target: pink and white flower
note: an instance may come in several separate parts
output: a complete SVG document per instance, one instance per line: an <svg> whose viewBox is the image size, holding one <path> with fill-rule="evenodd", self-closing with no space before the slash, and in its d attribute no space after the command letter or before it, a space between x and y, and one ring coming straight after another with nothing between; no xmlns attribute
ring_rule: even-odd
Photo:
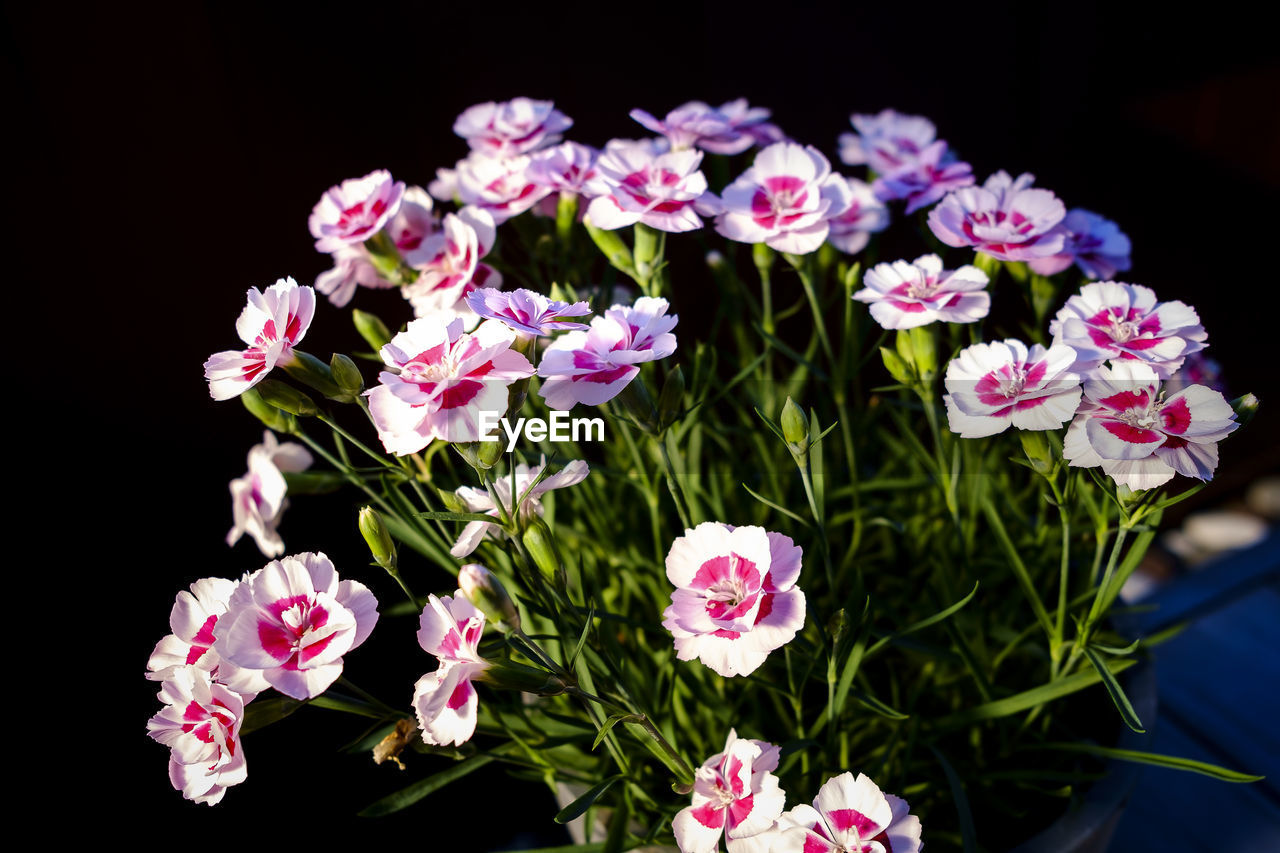
<svg viewBox="0 0 1280 853"><path fill-rule="evenodd" d="M209 382L210 395L215 400L226 400L238 396L261 381L277 365L283 366L294 360L294 348L306 334L314 314L315 294L311 287L300 286L290 277L278 281L263 292L251 287L247 293L247 304L236 322L237 334L248 346L244 351L225 351L213 354L204 364L205 377Z"/></svg>
<svg viewBox="0 0 1280 853"><path fill-rule="evenodd" d="M1096 377L1084 382L1085 400L1065 436L1063 456L1074 467L1100 467L1119 484L1134 490L1152 489L1170 480L1176 473L1206 481L1211 479L1218 462L1217 443L1238 427L1233 409L1220 392L1195 384L1166 397L1161 389L1159 378L1150 365L1137 361L1117 361L1101 368Z"/></svg>
<svg viewBox="0 0 1280 853"><path fill-rule="evenodd" d="M850 120L857 133L846 133L839 136L840 158L847 165L867 165L876 174L887 174L915 161L936 138L936 129L933 123L924 117L901 114L889 108L877 114L852 114Z"/></svg>
<svg viewBox="0 0 1280 853"><path fill-rule="evenodd" d="M845 212L853 201L852 192L842 176L832 173L829 161L816 149L789 142L778 142L758 152L752 166L722 192L723 211L716 220L716 230L723 236L739 242L763 243L778 251L794 254L806 254L819 248L829 235L829 221Z"/></svg>
<svg viewBox="0 0 1280 853"><path fill-rule="evenodd" d="M890 220L888 208L874 193L872 186L861 180L845 177L845 181L850 191L850 205L844 212L828 220L829 230L827 241L840 250L849 254L856 254L866 247L872 233L877 233L887 229Z"/></svg>
<svg viewBox="0 0 1280 853"><path fill-rule="evenodd" d="M582 195L585 184L596 177L595 165L600 153L597 149L571 141L567 141L551 148L544 149L531 156L527 172L530 181L554 192Z"/></svg>
<svg viewBox="0 0 1280 853"><path fill-rule="evenodd" d="M271 431L264 431L263 442L252 447L248 455L248 472L242 477L232 481L230 487L233 503L233 526L226 538L228 545L234 545L246 532L253 538L264 555L270 557L278 556L284 552L284 544L277 529L287 504L286 496L287 488L283 472L294 473L306 470L312 463L313 459L309 451L301 445L291 442L279 443Z"/></svg>
<svg viewBox="0 0 1280 853"><path fill-rule="evenodd" d="M574 460L565 465L558 473L539 479L547 461L542 457L539 464L531 469L522 462L515 468L515 490L513 494L510 476L495 479L492 491L466 486L460 487L454 492L469 512L486 514L496 518L500 518L499 503L511 513L515 498L525 494L524 502L514 511L519 518L526 519L542 516L544 509L541 498L549 491L579 484L591 471L584 460ZM467 523L450 552L454 557L461 558L471 554L486 537L496 534L499 529L496 523L472 521Z"/></svg>
<svg viewBox="0 0 1280 853"><path fill-rule="evenodd" d="M309 229L315 238L317 251L331 253L345 246L363 242L377 234L398 211L406 188L403 182L395 181L387 170L378 170L358 179L349 179L327 190L315 206L309 219Z"/></svg>
<svg viewBox="0 0 1280 853"><path fill-rule="evenodd" d="M461 204L481 209L491 215L496 225L531 208L551 192L550 188L536 183L529 176L530 157L524 155L501 158L491 157L474 153L458 163L456 169L456 197Z"/></svg>
<svg viewBox="0 0 1280 853"><path fill-rule="evenodd" d="M1010 339L1000 342L974 344L967 348L948 364L945 380L947 393L944 397L950 430L965 438L976 438L997 434L1011 427L1028 430L1057 429L1074 416L1081 397L1081 376L1072 370L1076 354L1071 348L1060 345L1046 349L1037 343L1029 349L1020 341Z"/></svg>
<svg viewBox="0 0 1280 853"><path fill-rule="evenodd" d="M686 149L658 153L658 147L651 142L615 141L609 144L597 162L597 176L584 186L585 194L593 198L586 212L591 224L601 229L612 230L640 223L668 232L681 232L701 228L703 224L698 214L709 215L718 209L718 200L708 190L707 182L699 167L703 156L701 152Z"/></svg>
<svg viewBox="0 0 1280 853"><path fill-rule="evenodd" d="M856 778L848 771L830 779L822 787L811 805L797 805L778 820L779 840L772 849L772 853L918 853L922 849L920 820L910 813L909 805L900 798L882 793L876 784L862 773Z"/></svg>
<svg viewBox="0 0 1280 853"><path fill-rule="evenodd" d="M1060 226L1066 212L1064 204L1049 190L1031 187L1035 176L1025 172L1015 180L1002 170L989 177L983 187L965 187L952 192L930 211L928 223L935 236L947 246L969 247L1003 261L1031 261L1057 254L1062 251L1067 232Z"/></svg>
<svg viewBox="0 0 1280 853"><path fill-rule="evenodd" d="M852 299L870 304L871 316L885 329L907 329L927 325L934 322L969 323L982 319L990 310L990 295L984 290L990 280L986 274L974 266L966 265L954 271L945 271L938 255L931 254L920 257L909 263L904 260L879 264L866 272L863 281L866 286L854 294Z"/></svg>
<svg viewBox="0 0 1280 853"><path fill-rule="evenodd" d="M1186 356L1206 348L1207 335L1194 309L1180 301L1158 303L1154 291L1144 286L1110 281L1086 283L1077 295L1071 296L1048 327L1055 344L1066 344L1077 351L1077 368L1083 373L1091 372L1107 360L1138 361L1150 365L1161 379L1170 377L1182 364Z"/></svg>
<svg viewBox="0 0 1280 853"><path fill-rule="evenodd" d="M502 292L489 288L474 290L467 297L468 304L475 313L481 317L502 322L524 338L549 335L556 331L577 330L587 330L590 326L565 319L591 314L590 304L584 301L569 303L552 299L542 294L522 288L509 292Z"/></svg>
<svg viewBox="0 0 1280 853"><path fill-rule="evenodd" d="M176 670L191 667L206 671L212 679L239 693L246 704L269 686L259 671L243 669L221 658L216 649L216 629L219 618L226 612L231 595L240 582L219 578L205 578L192 583L189 591L179 591L170 615L170 626L173 633L164 637L156 646L147 664L147 679L162 681L170 679Z"/></svg>
<svg viewBox="0 0 1280 853"><path fill-rule="evenodd" d="M1066 239L1062 253L1028 262L1032 271L1042 275L1052 275L1065 269L1074 262L1088 278L1110 280L1119 272L1127 271L1131 266L1130 256L1131 244L1128 236L1121 231L1116 223L1088 210L1077 208L1069 211L1061 224L1066 232Z"/></svg>
<svg viewBox="0 0 1280 853"><path fill-rule="evenodd" d="M468 293L477 286L477 278L495 288L502 278L487 265L479 263L479 259L489 252L496 238L496 227L492 216L483 209L467 207L456 214L447 214L444 218L440 230L424 238L417 247L404 253L405 262L420 272L417 279L402 288L402 294L410 301L417 317L445 314L445 321L470 313L465 300Z"/></svg>
<svg viewBox="0 0 1280 853"><path fill-rule="evenodd" d="M970 163L959 161L949 149L946 142L939 140L924 148L917 156L898 167L878 177L874 184L876 194L883 200L906 200L905 214L909 214L935 203L954 190L973 185L974 179Z"/></svg>
<svg viewBox="0 0 1280 853"><path fill-rule="evenodd" d="M314 285L316 291L326 296L335 307L343 307L349 303L359 286L375 289L385 289L395 286L383 278L374 265L367 249L362 245L357 244L340 248L331 255L335 266L316 277Z"/></svg>
<svg viewBox="0 0 1280 853"><path fill-rule="evenodd" d="M485 616L458 590L454 595L441 598L431 595L421 615L417 639L422 648L440 660L436 670L421 677L415 685L413 704L424 742L430 745L460 745L473 735L477 719L478 695L471 681L481 676L490 665L477 653L485 623Z"/></svg>
<svg viewBox="0 0 1280 853"><path fill-rule="evenodd" d="M534 100L526 97L518 97L506 102L490 102L474 105L459 115L454 124L453 131L468 142L471 149L491 157L510 157L528 153L558 142L563 132L573 125L573 120L554 108L554 102Z"/></svg>
<svg viewBox="0 0 1280 853"><path fill-rule="evenodd" d="M587 332L571 331L557 338L546 350L538 367L538 374L543 380L539 393L551 409L568 410L577 404L599 405L614 398L638 375L640 363L667 357L676 350L677 342L672 330L678 322L678 315L667 316L668 302L663 298L641 297L630 307L615 305L599 317L593 319Z"/></svg>
<svg viewBox="0 0 1280 853"><path fill-rule="evenodd" d="M221 684L212 681L208 672L192 666L173 670L167 676L158 695L165 707L148 721L147 728L150 737L170 748L169 778L174 788L181 791L186 799L212 806L221 801L228 787L246 781L247 769L239 734L243 718L245 701L240 694Z"/></svg>
<svg viewBox="0 0 1280 853"><path fill-rule="evenodd" d="M295 699L308 699L323 693L343 672L343 656L366 640L378 620L377 599L364 585L352 580L340 580L333 564L325 554L308 552L273 561L246 578L232 594L226 614L220 618L225 630L216 647L223 659L246 669L260 670L269 685Z"/></svg>
<svg viewBox="0 0 1280 853"><path fill-rule="evenodd" d="M746 675L756 670L773 650L789 642L805 622L805 597L795 584L800 574L802 551L789 537L754 526L736 527L717 522L704 522L675 540L666 558L666 575L675 587L671 604L664 612L664 626L673 634L678 660L697 659L722 676Z"/></svg>
<svg viewBox="0 0 1280 853"><path fill-rule="evenodd" d="M712 153L731 155L743 152L762 139L773 141L782 134L774 126L766 124L771 112L765 108L750 108L745 98L724 103L718 110L700 101L692 101L674 109L660 120L644 110L634 109L629 113L631 117L648 129L665 137L673 150L697 147Z"/></svg>
<svg viewBox="0 0 1280 853"><path fill-rule="evenodd" d="M379 374L379 385L367 391L370 413L386 451L401 456L419 451L436 439L453 442L476 441L480 437L479 416L481 411L506 412L510 384L533 375L533 367L523 355L510 348L516 334L501 323L483 322L474 333L465 333L461 317L446 323L436 317L424 317L413 321L380 350L384 362L390 369Z"/></svg>
<svg viewBox="0 0 1280 853"><path fill-rule="evenodd" d="M771 830L785 807L785 796L773 771L777 769L780 752L779 747L763 741L738 738L735 730L731 729L724 750L706 760L696 772L691 805L677 813L671 826L681 853L715 853L723 834L728 853L768 853L775 838Z"/></svg>

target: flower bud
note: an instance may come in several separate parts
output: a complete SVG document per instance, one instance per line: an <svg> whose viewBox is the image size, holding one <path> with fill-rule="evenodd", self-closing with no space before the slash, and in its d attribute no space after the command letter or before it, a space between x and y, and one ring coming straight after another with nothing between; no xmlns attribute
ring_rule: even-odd
<svg viewBox="0 0 1280 853"><path fill-rule="evenodd" d="M251 388L240 394L240 399L245 408L268 428L276 432L284 434L293 434L297 428L296 417L266 402L256 388Z"/></svg>
<svg viewBox="0 0 1280 853"><path fill-rule="evenodd" d="M392 334L382 320L375 315L355 308L352 312L353 322L358 333L374 351L378 351L392 339Z"/></svg>
<svg viewBox="0 0 1280 853"><path fill-rule="evenodd" d="M486 448L497 448L501 453L502 441L480 442L456 442L449 445L475 470L487 470L493 467L494 461L486 461L481 455Z"/></svg>
<svg viewBox="0 0 1280 853"><path fill-rule="evenodd" d="M255 387L264 402L293 415L307 417L318 414L318 409L313 400L305 394L277 380L267 379L261 382Z"/></svg>
<svg viewBox="0 0 1280 853"><path fill-rule="evenodd" d="M1043 430L1031 430L1019 429L1018 433L1024 452L1030 465L1035 472L1045 477L1051 477L1054 469L1056 460L1049 444L1047 432Z"/></svg>
<svg viewBox="0 0 1280 853"><path fill-rule="evenodd" d="M913 362L916 373L925 384L929 384L937 374L937 360L933 329L929 326L921 326L909 330ZM903 332L899 331L900 337Z"/></svg>
<svg viewBox="0 0 1280 853"><path fill-rule="evenodd" d="M783 436L793 454L800 455L807 453L809 446L809 426L807 418L803 411L789 396L784 405L780 418L780 425Z"/></svg>
<svg viewBox="0 0 1280 853"><path fill-rule="evenodd" d="M648 433L656 433L658 426L658 421L652 398L642 378L637 375L635 379L623 388L617 399L627 413L637 424L641 429Z"/></svg>
<svg viewBox="0 0 1280 853"><path fill-rule="evenodd" d="M489 666L473 680L483 681L500 688L511 689L545 696L556 695L564 692L566 685L560 678L546 671L508 661Z"/></svg>
<svg viewBox="0 0 1280 853"><path fill-rule="evenodd" d="M534 516L530 522L522 537L523 544L528 551L538 569L547 581L563 588L565 584L564 572L550 530L540 517Z"/></svg>
<svg viewBox="0 0 1280 853"><path fill-rule="evenodd" d="M557 202L556 217L556 233L561 242L567 242L570 237L573 224L576 218L579 203L577 195L571 192L561 191Z"/></svg>
<svg viewBox="0 0 1280 853"><path fill-rule="evenodd" d="M458 583L463 595L474 605L483 612L491 622L503 624L508 629L518 631L521 626L520 614L513 601L497 577L489 570L481 564L472 563L464 565L459 570Z"/></svg>
<svg viewBox="0 0 1280 853"><path fill-rule="evenodd" d="M685 381L682 369L678 364L667 376L659 396L658 405L658 422L661 429L668 428L684 411Z"/></svg>
<svg viewBox="0 0 1280 853"><path fill-rule="evenodd" d="M394 573L397 567L397 555L394 543L380 514L370 507L366 506L359 511L358 526L361 534L370 550L374 560L380 567Z"/></svg>
<svg viewBox="0 0 1280 853"><path fill-rule="evenodd" d="M905 385L913 384L914 379L906 361L895 351L884 347L880 347L883 362L890 375L898 382Z"/></svg>
<svg viewBox="0 0 1280 853"><path fill-rule="evenodd" d="M1251 392L1231 401L1230 404L1237 416L1237 422L1242 426L1246 425L1252 419L1260 405L1260 400Z"/></svg>
<svg viewBox="0 0 1280 853"><path fill-rule="evenodd" d="M293 361L283 366L293 379L315 390L327 398L342 402L354 402L354 398L342 390L335 382L329 366L310 354L295 349Z"/></svg>
<svg viewBox="0 0 1280 853"><path fill-rule="evenodd" d="M339 353L334 353L331 358L330 367L331 373L335 382L342 391L353 397L358 396L364 389L364 382L360 371L356 364L346 355Z"/></svg>
<svg viewBox="0 0 1280 853"><path fill-rule="evenodd" d="M612 266L634 277L636 273L635 266L631 253L616 231L610 230L602 230L591 225L588 217L584 223L590 237Z"/></svg>
<svg viewBox="0 0 1280 853"><path fill-rule="evenodd" d="M483 467L487 469L494 467L501 458L504 452L504 442L500 440L496 441L480 442L480 446L477 452L478 460Z"/></svg>
<svg viewBox="0 0 1280 853"><path fill-rule="evenodd" d="M766 244L762 242L754 244L752 254L753 262L757 269L763 274L767 274L772 267L776 258L776 252Z"/></svg>
<svg viewBox="0 0 1280 853"><path fill-rule="evenodd" d="M447 510L454 512L469 512L467 506L455 492L442 489L437 489L437 493Z"/></svg>

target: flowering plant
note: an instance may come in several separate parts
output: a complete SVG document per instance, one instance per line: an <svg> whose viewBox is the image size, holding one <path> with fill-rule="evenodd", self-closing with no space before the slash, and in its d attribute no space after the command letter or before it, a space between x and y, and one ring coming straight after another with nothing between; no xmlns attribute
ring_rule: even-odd
<svg viewBox="0 0 1280 853"><path fill-rule="evenodd" d="M371 754L420 778L363 809L374 816L414 806L433 790L493 761L548 784L584 850L877 851L1011 846L1062 809L1046 785L1083 792L1106 757L1183 766L1236 782L1254 777L1206 764L1110 747L1117 724L1143 730L1123 680L1155 638L1132 638L1109 615L1166 510L1214 475L1219 445L1257 406L1179 377L1209 340L1194 309L1142 285L1089 279L1129 270L1129 241L1116 225L1002 170L981 184L924 117L856 114L838 157L863 175L843 176L817 147L791 142L759 106L689 102L665 115L631 112L657 138L609 141L601 151L562 138L574 123L550 102L522 98L468 108L452 126L471 151L423 190L380 171L333 186L313 208L308 227L334 266L310 287L287 278L249 296L235 329L248 349L215 353L204 366L213 400L237 399L269 429L233 491L233 544L247 532L270 563L240 579L205 578L181 594L147 668L164 706L148 727L171 751L170 780L189 799L214 805L248 779L244 739L305 704L368 718ZM288 554L289 518L317 485L343 485L364 504L357 521L376 568L398 585L403 601L386 602L323 553ZM322 361L300 348L312 323L359 299L361 288L398 288L410 305L392 324L357 306L350 312L364 347ZM403 696L372 696L344 674L377 624L414 619L419 647L385 663L403 674ZM1028 314L1018 327L991 314L998 303Z"/></svg>

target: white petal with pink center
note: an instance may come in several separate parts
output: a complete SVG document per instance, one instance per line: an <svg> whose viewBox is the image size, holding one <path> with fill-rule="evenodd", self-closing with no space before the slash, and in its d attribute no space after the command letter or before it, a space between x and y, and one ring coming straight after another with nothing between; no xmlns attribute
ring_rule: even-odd
<svg viewBox="0 0 1280 853"><path fill-rule="evenodd" d="M832 173L829 162L815 147L780 141L765 148L758 153L752 166L724 190L721 198L723 209L716 222L716 230L723 236L739 242L763 243L778 251L794 254L805 254L816 250L827 238L830 228L828 221L844 213L853 201L852 191L842 176Z"/></svg>
<svg viewBox="0 0 1280 853"><path fill-rule="evenodd" d="M590 473L588 465L584 460L574 460L565 465L558 473L539 479L546 464L545 455L533 469L521 462L515 469L515 496L525 495L525 501L515 510L522 518L529 518L542 515L545 510L540 498L549 491L578 484ZM499 501L509 512L514 500L510 475L494 479L493 492L466 486L460 487L454 492L469 512L482 513L498 518L500 514L498 508ZM485 537L494 534L497 529L494 524L472 520L467 523L451 551L454 557L461 558L471 554Z"/></svg>
<svg viewBox="0 0 1280 853"><path fill-rule="evenodd" d="M378 620L376 597L363 585L353 580L340 580L336 570L325 554L307 552L274 561L248 577L233 593L226 613L222 618L227 628L217 647L222 657L241 667L258 670L272 687L294 699L307 699L322 693L343 671L343 655L362 644Z"/></svg>
<svg viewBox="0 0 1280 853"><path fill-rule="evenodd" d="M1152 489L1169 481L1176 473L1206 481L1211 479L1218 462L1217 443L1237 428L1235 413L1220 391L1194 384L1166 397L1153 367L1136 361L1111 362L1084 384L1084 401L1065 435L1063 456L1074 467L1100 467L1118 483L1134 490Z"/></svg>
<svg viewBox="0 0 1280 853"><path fill-rule="evenodd" d="M762 741L742 739L731 728L724 750L706 760L696 772L691 805L679 812L673 820L672 827L681 853L714 853L723 834L728 853L766 853L772 836L770 832L785 806L785 795L772 771L777 768L779 747Z"/></svg>
<svg viewBox="0 0 1280 853"><path fill-rule="evenodd" d="M472 106L459 115L454 124L453 131L466 140L472 149L492 157L508 157L528 153L553 144L559 140L563 132L573 125L573 121L555 108L553 101L541 101L523 97L518 97L506 102L489 102Z"/></svg>
<svg viewBox="0 0 1280 853"><path fill-rule="evenodd" d="M530 179L528 172L530 161L528 155L498 159L473 152L471 156L457 163L456 195L461 204L481 209L489 213L497 225L512 217L528 210L551 192L549 187L541 186Z"/></svg>
<svg viewBox="0 0 1280 853"><path fill-rule="evenodd" d="M1167 379L1181 366L1186 356L1206 348L1207 335L1194 309L1179 301L1159 303L1152 289L1143 286L1110 281L1086 283L1077 295L1070 297L1049 326L1055 344L1065 344L1076 350L1081 372L1091 372L1107 360L1147 363L1161 379Z"/></svg>
<svg viewBox="0 0 1280 853"><path fill-rule="evenodd" d="M595 164L601 152L588 146L569 141L551 148L544 149L531 156L526 176L534 183L559 193L582 194L584 185L596 177Z"/></svg>
<svg viewBox="0 0 1280 853"><path fill-rule="evenodd" d="M722 676L748 675L758 668L772 651L790 641L805 622L805 597L795 584L800 572L802 552L789 537L753 526L735 528L719 522L704 522L675 540L666 558L667 577L675 587L671 604L664 612L664 626L672 633L678 660L697 659Z"/></svg>
<svg viewBox="0 0 1280 853"><path fill-rule="evenodd" d="M898 797L883 794L873 781L863 774L856 777L847 772L830 779L822 787L812 806L797 805L778 820L779 840L772 849L776 853L918 853L922 849L920 820L909 812L909 805Z"/></svg>
<svg viewBox="0 0 1280 853"><path fill-rule="evenodd" d="M558 410L571 410L575 404L598 405L616 397L639 373L638 364L669 356L677 347L676 337L671 331L678 322L678 315L667 315L668 303L664 298L640 297L632 306L614 305L601 317L594 317L587 332L573 331L559 337L544 351L537 373L544 380L539 391L549 407Z"/></svg>
<svg viewBox="0 0 1280 853"><path fill-rule="evenodd" d="M941 258L931 254L920 257L909 263L904 260L879 264L866 272L863 281L865 287L854 294L852 298L869 304L872 317L885 329L908 329L936 322L967 323L974 322L986 316L990 307L990 296L985 290L989 280L986 274L974 266L967 265L953 271L943 270Z"/></svg>
<svg viewBox="0 0 1280 853"><path fill-rule="evenodd" d="M349 179L327 190L315 206L309 219L309 228L316 241L315 247L318 251L332 253L344 246L361 243L377 234L398 211L406 189L404 182L394 181L387 170L378 170L358 179Z"/></svg>
<svg viewBox="0 0 1280 853"><path fill-rule="evenodd" d="M379 385L367 392L370 412L385 450L396 455L415 453L435 439L454 442L478 440L480 411L506 412L509 385L533 374L533 367L524 356L510 348L516 334L500 322L485 321L472 333L463 333L464 321L457 317L446 324L433 316L416 319L380 350L385 364L399 372L385 371L379 374Z"/></svg>
<svg viewBox="0 0 1280 853"><path fill-rule="evenodd" d="M587 217L596 228L612 230L640 223L668 232L683 232L703 227L699 212L706 214L718 209L718 200L708 192L706 180L699 168L703 156L701 152L686 149L660 153L652 141L628 142L615 140L609 144L597 162L597 177L584 185L584 194L594 197L587 210Z"/></svg>
<svg viewBox="0 0 1280 853"><path fill-rule="evenodd" d="M928 223L935 236L944 244L955 247L969 247L1003 261L1029 261L1054 255L1062 251L1066 238L1066 231L1061 225L1066 213L1064 204L1051 191L1031 187L1035 177L1027 172L1014 179L1002 170L990 176L982 187L967 186L952 192L929 212Z"/></svg>
<svg viewBox="0 0 1280 853"><path fill-rule="evenodd" d="M147 722L149 736L171 749L169 772L171 782L187 799L213 806L223 798L226 788L245 781L247 770L239 735L243 718L245 701L242 696L224 685L213 682L208 672L193 666L173 670L164 682L158 696L166 706Z"/></svg>
<svg viewBox="0 0 1280 853"><path fill-rule="evenodd" d="M439 231L427 237L415 248L404 254L405 262L419 271L418 279L402 288L402 293L414 307L416 317L425 317L448 312L445 322L462 313L473 316L465 302L466 295L477 286L477 280L489 281L493 270L477 262L494 246L496 227L492 217L487 211L469 206L456 214L446 214Z"/></svg>
<svg viewBox="0 0 1280 853"><path fill-rule="evenodd" d="M856 254L866 247L872 233L877 233L886 229L890 221L888 208L874 193L871 186L864 181L845 177L845 181L850 191L850 203L844 212L828 220L829 230L827 241L838 249L849 254Z"/></svg>
<svg viewBox="0 0 1280 853"><path fill-rule="evenodd" d="M192 584L189 591L178 592L169 622L172 632L158 643L147 663L147 679L159 681L169 680L176 670L190 667L208 672L212 679L242 695L245 704L270 686L258 671L243 669L221 658L216 648L218 620L226 612L231 595L240 582L219 578L204 578Z"/></svg>
<svg viewBox="0 0 1280 853"><path fill-rule="evenodd" d="M1010 339L1002 342L976 344L967 348L948 364L944 385L948 393L944 397L950 430L965 438L975 438L997 434L1012 426L1027 430L1055 430L1074 417L1081 398L1081 376L1074 370L1075 352L1068 347L1034 345L1029 349L1020 341Z"/></svg>
<svg viewBox="0 0 1280 853"><path fill-rule="evenodd" d="M782 133L766 123L771 113L767 108L751 108L745 99L738 99L714 108L700 101L692 101L674 109L660 120L644 110L632 109L630 116L648 129L665 137L674 150L697 147L712 153L731 155L743 152L762 139L773 141Z"/></svg>
<svg viewBox="0 0 1280 853"><path fill-rule="evenodd" d="M470 308L483 318L500 321L523 337L546 336L556 331L587 330L589 325L566 319L570 317L580 317L591 313L589 302L582 301L571 304L552 299L542 294L522 288L506 293L489 288L474 290L467 297Z"/></svg>
<svg viewBox="0 0 1280 853"><path fill-rule="evenodd" d="M853 114L849 119L857 132L843 134L839 137L840 159L847 165L867 164L874 173L884 174L912 163L927 146L935 141L936 129L933 123L924 117L902 114L890 109L886 109L877 114Z"/></svg>
<svg viewBox="0 0 1280 853"><path fill-rule="evenodd" d="M473 735L476 723L478 700L472 681L482 675L489 665L478 653L478 645L482 637L485 623L485 616L458 591L454 595L441 598L431 594L421 616L417 637L422 648L439 659L440 663L436 671L426 674L416 683L413 703L425 743L433 745L460 745Z"/></svg>
<svg viewBox="0 0 1280 853"><path fill-rule="evenodd" d="M287 488L283 474L301 472L310 466L313 460L309 451L301 445L291 442L279 443L272 432L264 431L263 442L252 447L248 455L248 473L230 483L233 505L233 526L226 538L228 545L234 545L246 532L254 539L259 549L266 557L277 557L284 552L284 544L277 530L287 504L286 496Z"/></svg>
<svg viewBox="0 0 1280 853"><path fill-rule="evenodd" d="M294 357L293 348L304 337L314 315L315 293L311 287L300 286L290 277L278 281L263 292L251 287L246 294L247 303L236 322L237 335L249 346L245 350L219 352L211 356L204 365L205 377L209 382L210 395L215 400L225 400L238 396L261 381L275 366L289 363Z"/></svg>

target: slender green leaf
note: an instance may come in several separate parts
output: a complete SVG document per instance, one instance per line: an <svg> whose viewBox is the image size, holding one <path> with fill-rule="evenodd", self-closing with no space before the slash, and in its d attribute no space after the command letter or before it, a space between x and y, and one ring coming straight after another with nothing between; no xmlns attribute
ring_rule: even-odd
<svg viewBox="0 0 1280 853"><path fill-rule="evenodd" d="M850 696L857 701L875 713L893 720L904 720L909 719L909 715L895 709L873 696L858 690L850 690Z"/></svg>
<svg viewBox="0 0 1280 853"><path fill-rule="evenodd" d="M1021 587L1037 618L1049 637L1054 637L1054 628L1027 569L1020 555L1012 542L994 505L989 496L983 499L982 508L1000 544L1004 551Z"/></svg>
<svg viewBox="0 0 1280 853"><path fill-rule="evenodd" d="M763 497L749 487L745 483L741 486L757 500L769 507L781 513L806 526L811 526L810 522L793 512Z"/></svg>
<svg viewBox="0 0 1280 853"><path fill-rule="evenodd" d="M1136 639L1126 646L1120 647L1107 645L1095 642L1089 644L1095 649L1114 656L1126 656L1132 654L1143 641L1140 639Z"/></svg>
<svg viewBox="0 0 1280 853"><path fill-rule="evenodd" d="M307 704L316 707L343 712L376 719L386 718L387 714L382 710L370 704L353 698L347 697L330 690L323 694L308 700Z"/></svg>
<svg viewBox="0 0 1280 853"><path fill-rule="evenodd" d="M625 846L630 822L631 807L628 789L624 789L624 795L615 809L608 826L608 833L602 853L622 853Z"/></svg>
<svg viewBox="0 0 1280 853"><path fill-rule="evenodd" d="M866 648L866 641L869 635L872 620L869 617L870 597L865 602L862 616L855 640L851 648L838 681L831 706L831 718L838 720L845 703L852 681L859 667Z"/></svg>
<svg viewBox="0 0 1280 853"><path fill-rule="evenodd" d="M496 759L490 755L482 755L460 763L448 769L421 780L403 789L376 801L358 813L362 817L379 817L399 811L413 804L442 787L477 770Z"/></svg>
<svg viewBox="0 0 1280 853"><path fill-rule="evenodd" d="M1145 729L1130 701L1115 677L1108 668L1106 664L1094 649L1086 646L1084 650L1086 655L1098 673L1107 691L1118 710L1124 723L1135 732L1144 733Z"/></svg>
<svg viewBox="0 0 1280 853"><path fill-rule="evenodd" d="M1101 757L1186 771L1208 776L1223 781L1237 783L1247 783L1264 780L1265 776L1248 774L1219 766L1191 759L1148 752L1100 746L1086 743L1073 742L1069 743L1041 743L1040 748L1072 752L1080 752Z"/></svg>
<svg viewBox="0 0 1280 853"><path fill-rule="evenodd" d="M240 731L242 735L261 729L290 715L306 703L282 695L259 699L245 707L245 715Z"/></svg>
<svg viewBox="0 0 1280 853"><path fill-rule="evenodd" d="M943 770L948 782L956 808L960 827L964 853L976 853L977 847L975 827L964 784L948 760L937 749L930 745L929 747L938 761Z"/></svg>
<svg viewBox="0 0 1280 853"><path fill-rule="evenodd" d="M985 703L950 715L938 722L939 727L950 728L968 725L979 721L998 718L1021 712L1079 691L1099 682L1101 676L1095 671L1089 670L1061 678L1044 685L1004 698ZM1113 674L1117 674L1134 665L1138 661L1128 659L1109 662L1106 667Z"/></svg>
<svg viewBox="0 0 1280 853"><path fill-rule="evenodd" d="M592 750L599 746L610 730L619 722L629 719L633 721L637 721L641 719L639 715L626 713L619 713L610 716L601 727L596 735L592 745Z"/></svg>
<svg viewBox="0 0 1280 853"><path fill-rule="evenodd" d="M593 603L590 608L585 620L584 626L579 639L570 657L566 668L570 670L573 669L578 656L581 652L592 627L595 614L595 608Z"/></svg>
<svg viewBox="0 0 1280 853"><path fill-rule="evenodd" d="M962 599L939 612L880 639L867 650L868 655L872 654L885 645L898 638L903 637L930 626L948 618L966 605L975 596L980 584L976 580L973 590Z"/></svg>
<svg viewBox="0 0 1280 853"><path fill-rule="evenodd" d="M419 517L430 520L459 521L468 522L479 521L492 524L500 524L500 519L494 516L478 513L455 512L445 511L418 512Z"/></svg>
<svg viewBox="0 0 1280 853"><path fill-rule="evenodd" d="M554 818L556 823L564 824L580 816L604 793L615 783L624 777L623 774L615 774L594 785L583 794L560 811Z"/></svg>

